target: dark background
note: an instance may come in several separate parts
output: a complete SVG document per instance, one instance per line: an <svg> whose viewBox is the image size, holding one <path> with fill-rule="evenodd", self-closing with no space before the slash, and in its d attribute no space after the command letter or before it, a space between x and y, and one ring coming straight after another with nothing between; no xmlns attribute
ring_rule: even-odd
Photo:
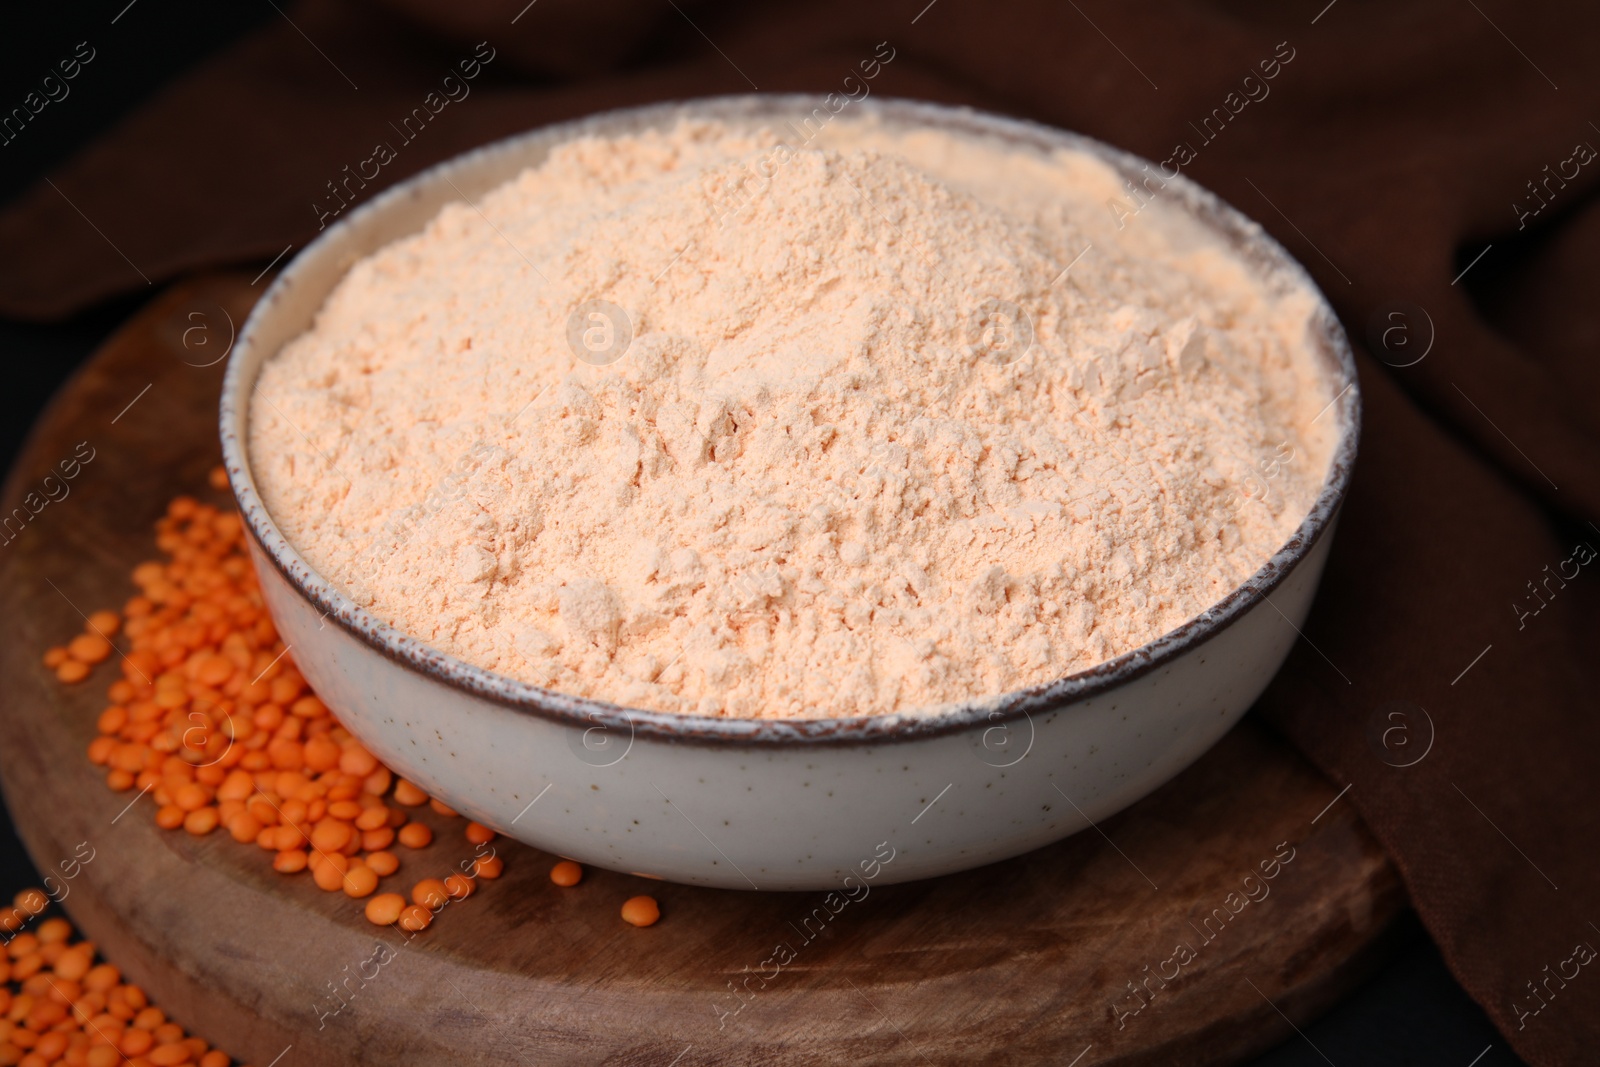
<svg viewBox="0 0 1600 1067"><path fill-rule="evenodd" d="M269 0L220 5L180 0L114 0L110 3L19 6L8 12L6 30L0 37L0 105L20 101L59 57L69 55L92 23L99 38L106 38L106 19L119 16L111 29L119 47L101 49L93 65L71 83L71 107L51 108L51 122L31 125L14 142L0 147L0 203L8 202L191 66L262 24L281 17ZM1393 957L1374 978L1321 1019L1255 1062L1255 1067L1447 1065L1451 1067L1506 1067L1521 1064L1446 970L1438 952L1418 922L1408 918ZM8 470L35 416L55 391L115 328L155 294L149 292L107 303L68 320L44 326L0 319L0 461ZM0 900L41 880L13 833L8 815L0 806Z"/></svg>

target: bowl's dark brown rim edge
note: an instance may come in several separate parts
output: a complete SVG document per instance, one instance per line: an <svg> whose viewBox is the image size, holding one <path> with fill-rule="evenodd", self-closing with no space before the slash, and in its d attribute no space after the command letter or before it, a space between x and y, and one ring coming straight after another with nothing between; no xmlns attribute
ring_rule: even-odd
<svg viewBox="0 0 1600 1067"><path fill-rule="evenodd" d="M998 726L1037 712L1053 712L1103 693L1167 664L1218 635L1278 586L1330 528L1347 492L1356 457L1361 419L1360 389L1350 344L1331 306L1304 268L1255 222L1182 174L1163 188L1253 257L1253 266L1272 269L1317 297L1316 330L1343 391L1331 403L1341 430L1321 492L1293 535L1246 581L1207 610L1141 647L1085 670L1037 686L920 712L831 719L739 719L634 709L601 700L552 691L466 663L402 633L356 605L308 566L277 528L256 491L247 465L242 431L248 408L240 355L260 318L296 284L296 261L290 262L251 312L227 367L220 404L222 452L236 498L255 543L289 584L350 635L395 662L445 686L462 689L506 709L585 729L598 727L669 742L767 747L800 744L880 744ZM549 138L554 143L609 127L624 117L646 125L686 109L737 119L792 117L820 104L822 98L795 94L703 98L619 109L527 131L441 162L387 190L349 214L295 257L298 261L341 228L383 210L437 173L473 163L485 155L514 150L524 139ZM884 98L854 105L892 122L910 121L985 136L1005 135L1043 149L1065 148L1091 153L1126 174L1136 175L1149 161L1096 140L1033 122L917 101Z"/></svg>

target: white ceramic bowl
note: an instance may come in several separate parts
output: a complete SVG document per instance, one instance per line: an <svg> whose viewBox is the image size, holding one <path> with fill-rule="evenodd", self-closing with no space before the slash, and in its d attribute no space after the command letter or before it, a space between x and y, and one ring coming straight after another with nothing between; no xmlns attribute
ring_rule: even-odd
<svg viewBox="0 0 1600 1067"><path fill-rule="evenodd" d="M531 845L590 864L692 884L764 890L818 889L918 879L997 861L1060 839L1137 801L1189 765L1244 714L1286 657L1312 602L1354 461L1359 427L1359 388L1352 384L1332 406L1341 433L1320 495L1296 532L1254 576L1208 611L1141 648L1058 681L1002 695L976 694L970 703L935 717L867 717L839 720L728 720L631 709L517 682L441 653L377 620L320 577L284 538L255 490L246 444L249 402L262 362L308 328L325 298L355 261L398 237L418 232L448 201L476 197L543 159L552 145L579 136L667 126L686 110L733 121L799 119L819 103L810 97L727 97L618 111L517 136L440 164L387 191L332 226L293 260L254 308L230 359L221 402L221 436L226 465L249 531L268 609L307 679L344 724L386 764L466 815ZM1145 161L1082 136L967 110L910 102L869 100L856 105L890 122L996 136L1020 145L1083 150L1134 177ZM1316 291L1307 274L1255 224L1193 183L1178 177L1162 191L1233 245L1265 277ZM1312 337L1333 393L1356 379L1353 359L1335 315L1321 302Z"/></svg>

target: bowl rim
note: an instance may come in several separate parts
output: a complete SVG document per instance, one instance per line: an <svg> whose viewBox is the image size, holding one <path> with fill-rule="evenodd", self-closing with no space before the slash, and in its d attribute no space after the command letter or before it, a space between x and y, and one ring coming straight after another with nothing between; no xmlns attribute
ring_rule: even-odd
<svg viewBox="0 0 1600 1067"><path fill-rule="evenodd" d="M623 107L525 131L435 163L347 212L292 258L252 309L229 357L220 400L220 433L224 463L237 503L256 548L298 595L366 647L440 685L465 692L517 714L533 715L565 726L610 731L671 742L769 747L802 744L881 744L997 726L1092 699L1182 657L1223 632L1269 596L1331 529L1349 488L1361 430L1361 392L1353 355L1342 325L1310 273L1256 222L1180 172L1160 192L1230 242L1255 275L1307 291L1316 302L1308 327L1328 383L1345 383L1323 411L1335 410L1339 433L1320 492L1296 530L1257 571L1221 599L1173 629L1115 658L1038 685L917 710L840 718L730 718L641 709L544 688L468 663L406 634L359 606L309 566L278 529L256 489L247 456L248 403L261 368L276 351L254 358L255 339L319 252L351 229L417 196L419 189L526 150L530 143L554 145L581 136L660 126L679 115L747 122L809 116L826 98L811 94L734 94ZM1155 163L1092 138L1039 123L972 109L899 98L867 98L853 106L890 126L916 125L1010 142L1013 146L1088 153L1130 177ZM255 360L246 382L245 362Z"/></svg>

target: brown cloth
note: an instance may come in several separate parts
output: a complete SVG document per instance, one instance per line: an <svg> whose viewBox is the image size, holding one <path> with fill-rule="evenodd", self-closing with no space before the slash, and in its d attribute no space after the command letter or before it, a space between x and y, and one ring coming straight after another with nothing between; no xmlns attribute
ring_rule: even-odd
<svg viewBox="0 0 1600 1067"><path fill-rule="evenodd" d="M1596 575L1586 543L1600 548L1600 417L1600 212L1596 196L1600 72L1592 57L1600 10L1491 0L1187 0L1172 4L816 0L744 6L717 0L393 0L367 3L307 2L184 78L0 214L0 314L43 319L204 266L271 258L314 237L333 182L387 141L397 149L361 197L440 159L499 136L613 106L752 90L849 91L845 79L886 40L896 56L871 84L873 94L960 102L1078 130L1161 161L1186 141L1198 156L1184 171L1264 223L1319 279L1358 345L1366 421L1360 463L1322 591L1304 637L1260 709L1337 782L1397 860L1417 908L1455 974L1528 1062L1572 1065L1600 1044L1600 974L1587 971L1600 935L1600 865L1594 852L1600 792L1585 761L1600 752L1596 716ZM444 81L484 41L493 59L412 139L402 142L395 126ZM1259 64L1289 51L1293 56L1266 82Z"/></svg>

